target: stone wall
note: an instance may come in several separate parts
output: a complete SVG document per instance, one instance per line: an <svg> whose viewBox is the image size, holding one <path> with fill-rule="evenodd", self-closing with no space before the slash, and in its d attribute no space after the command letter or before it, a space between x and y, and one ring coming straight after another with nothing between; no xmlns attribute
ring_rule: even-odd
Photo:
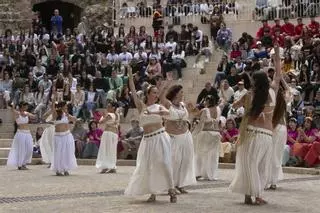
<svg viewBox="0 0 320 213"><path fill-rule="evenodd" d="M5 30L9 28L16 32L20 31L21 28L26 30L30 29L31 25L32 15L32 8L34 4L43 3L49 0L0 0L0 34L2 34ZM83 10L83 15L87 13L87 11L91 11L90 13L95 14L102 20L97 20L97 24L108 22L111 23L112 16L112 12L108 12L108 8L112 7L112 0L59 0L62 2L71 3L79 7Z"/></svg>

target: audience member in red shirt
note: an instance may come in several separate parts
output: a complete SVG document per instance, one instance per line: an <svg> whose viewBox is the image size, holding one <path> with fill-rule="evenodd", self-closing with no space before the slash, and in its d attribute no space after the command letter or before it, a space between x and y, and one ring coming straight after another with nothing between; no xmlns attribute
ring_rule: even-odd
<svg viewBox="0 0 320 213"><path fill-rule="evenodd" d="M230 58L233 60L240 56L240 58L242 54L240 50L239 45L237 42L234 42L232 45L232 50L230 54Z"/></svg>
<svg viewBox="0 0 320 213"><path fill-rule="evenodd" d="M314 37L318 36L320 34L319 31L320 26L319 22L315 21L315 17L313 15L311 18L310 16L310 21L311 21L309 25L308 26L308 27L311 32L313 36Z"/></svg>
<svg viewBox="0 0 320 213"><path fill-rule="evenodd" d="M262 23L263 24L262 27L260 27L256 35L257 39L258 40L259 40L263 37L265 30L269 30L270 31L272 30L270 26L269 27L268 22L267 20L263 20Z"/></svg>
<svg viewBox="0 0 320 213"><path fill-rule="evenodd" d="M298 18L297 19L297 25L295 27L295 36L294 40L296 41L300 39L301 37L304 24L302 22L302 18L300 17Z"/></svg>
<svg viewBox="0 0 320 213"><path fill-rule="evenodd" d="M290 24L289 19L290 18L286 17L284 19L284 25L282 25L281 30L282 28L282 33L285 35L291 36L295 36L295 27L291 22Z"/></svg>
<svg viewBox="0 0 320 213"><path fill-rule="evenodd" d="M275 33L274 31L273 42L274 46L277 42L278 43L280 47L284 47L284 44L285 36L281 34L281 33L280 29L276 29Z"/></svg>
<svg viewBox="0 0 320 213"><path fill-rule="evenodd" d="M275 24L272 28L271 33L272 31L272 35L274 35L275 32L278 28L280 31L281 34L281 29L282 27L280 23L280 18L279 20L278 18L274 20Z"/></svg>

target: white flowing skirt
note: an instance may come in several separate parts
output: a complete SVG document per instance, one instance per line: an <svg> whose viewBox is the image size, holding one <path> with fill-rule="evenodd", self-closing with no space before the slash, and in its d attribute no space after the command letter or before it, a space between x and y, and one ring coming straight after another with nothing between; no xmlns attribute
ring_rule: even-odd
<svg viewBox="0 0 320 213"><path fill-rule="evenodd" d="M196 184L195 172L194 159L194 154L193 139L191 134L188 130L186 133L178 135L171 135L172 153L172 161L173 173L174 185L178 187L182 187L190 185Z"/></svg>
<svg viewBox="0 0 320 213"><path fill-rule="evenodd" d="M138 195L153 194L163 193L163 192L168 190L174 188L173 178L172 161L171 143L169 135L165 131L159 134L158 133L165 130L163 128L147 135L158 134L154 136L147 138L143 138L140 144L137 156L136 168L125 191L125 195L132 196Z"/></svg>
<svg viewBox="0 0 320 213"><path fill-rule="evenodd" d="M201 131L196 135L195 140L195 152L196 176L200 176L206 179L212 180L216 180L217 179L217 175L219 162L219 157L221 142L221 136L219 132L215 131Z"/></svg>
<svg viewBox="0 0 320 213"><path fill-rule="evenodd" d="M116 168L117 156L118 135L112 132L108 131L104 131L101 138L101 142L100 145L96 162L96 168L101 169L114 169Z"/></svg>
<svg viewBox="0 0 320 213"><path fill-rule="evenodd" d="M33 139L30 130L20 130L18 129L13 139L12 145L9 154L7 162L7 166L11 166L18 167L24 166L32 161L33 147Z"/></svg>
<svg viewBox="0 0 320 213"><path fill-rule="evenodd" d="M41 137L39 142L41 154L43 162L47 163L51 163L51 161L53 154L53 149L55 130L55 126L53 125L51 125L45 129Z"/></svg>
<svg viewBox="0 0 320 213"><path fill-rule="evenodd" d="M285 147L287 139L287 127L284 125L279 125L281 124L277 125L273 132L273 143L272 156L270 176L269 184L273 184L273 185L277 184L278 181L282 180L284 175L283 176L282 164Z"/></svg>
<svg viewBox="0 0 320 213"><path fill-rule="evenodd" d="M249 125L246 134L245 138L237 148L236 161L236 173L234 178L230 186L230 190L233 192L240 193L246 195L250 195L256 197L261 197L263 191L265 187L269 177L271 163L272 151L272 131L262 128L260 128Z"/></svg>
<svg viewBox="0 0 320 213"><path fill-rule="evenodd" d="M73 136L70 131L65 131L67 132L55 132L54 139L53 154L53 158L51 161L51 170L53 170L57 172L63 172L71 170L76 168L77 167L77 163L75 155L75 142Z"/></svg>

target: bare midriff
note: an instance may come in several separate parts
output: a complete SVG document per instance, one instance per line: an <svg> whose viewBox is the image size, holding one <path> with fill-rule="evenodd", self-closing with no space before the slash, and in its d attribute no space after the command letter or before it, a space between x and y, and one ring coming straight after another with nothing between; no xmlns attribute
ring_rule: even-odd
<svg viewBox="0 0 320 213"><path fill-rule="evenodd" d="M118 131L117 127L110 125L111 126L107 125L106 126L104 130L105 131L112 132L116 134L118 133Z"/></svg>
<svg viewBox="0 0 320 213"><path fill-rule="evenodd" d="M250 119L249 117L248 125L252 125L252 126L265 129L272 131L273 131L272 119L273 113L269 113L275 108L271 106L266 106L264 110L263 109L264 117L262 114L256 119Z"/></svg>
<svg viewBox="0 0 320 213"><path fill-rule="evenodd" d="M144 132L144 134L149 134L158 130L162 128L163 128L163 127L162 123L151 123L153 124L148 124L143 126Z"/></svg>
<svg viewBox="0 0 320 213"><path fill-rule="evenodd" d="M178 135L183 134L187 132L189 128L188 127L188 122L183 120L182 121L174 120L166 120L165 124L165 128L168 134Z"/></svg>
<svg viewBox="0 0 320 213"><path fill-rule="evenodd" d="M29 130L29 125L27 124L18 124L18 129L21 130Z"/></svg>
<svg viewBox="0 0 320 213"><path fill-rule="evenodd" d="M55 127L55 132L64 132L69 131L69 124L61 123L63 124L56 124Z"/></svg>

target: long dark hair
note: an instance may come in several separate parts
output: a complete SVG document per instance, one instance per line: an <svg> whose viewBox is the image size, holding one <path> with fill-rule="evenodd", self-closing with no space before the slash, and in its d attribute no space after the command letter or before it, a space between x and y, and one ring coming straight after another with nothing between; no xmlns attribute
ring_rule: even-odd
<svg viewBox="0 0 320 213"><path fill-rule="evenodd" d="M62 101L57 104L56 105L56 110L57 116L56 120L61 120L64 112L63 113L63 108L66 104L66 102Z"/></svg>
<svg viewBox="0 0 320 213"><path fill-rule="evenodd" d="M148 100L147 98L148 94L151 94L149 93L153 90L151 89L158 88L154 85L149 85L151 86L148 86L147 90L145 92L145 98L144 103L146 104Z"/></svg>
<svg viewBox="0 0 320 213"><path fill-rule="evenodd" d="M183 88L183 86L181 85L174 85L170 88L169 89L166 96L167 99L172 102L176 96Z"/></svg>
<svg viewBox="0 0 320 213"><path fill-rule="evenodd" d="M266 73L262 71L257 71L253 73L252 77L254 86L253 87L253 95L252 104L251 108L248 113L249 116L255 119L259 117L260 113L264 110L265 104L267 103L269 95L269 87L270 89L269 81L268 77Z"/></svg>
<svg viewBox="0 0 320 213"><path fill-rule="evenodd" d="M275 105L274 113L272 119L272 123L274 128L279 124L281 119L283 119L284 115L285 115L286 109L285 92L286 92L281 82L280 81L280 86L277 94L276 101L276 107Z"/></svg>

